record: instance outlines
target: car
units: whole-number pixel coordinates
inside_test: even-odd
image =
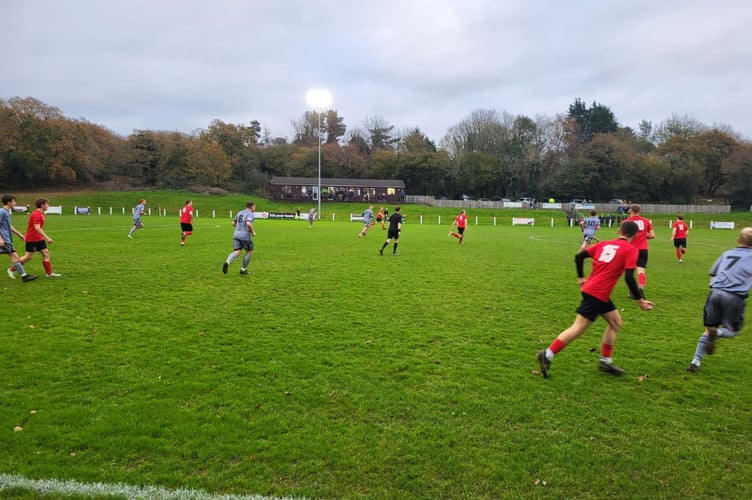
[[[571,198],[570,204],[581,204],[586,203],[586,199],[574,198],[572,200]]]
[[[478,201],[481,202],[491,202],[491,200],[487,198],[479,198]]]
[[[624,200],[620,199],[612,199],[607,203],[612,204],[617,204],[619,205],[624,204]]]
[[[471,196],[463,194],[462,196],[461,194],[461,199],[464,201],[470,201],[475,199]]]
[[[534,199],[529,197],[519,197],[517,200],[517,202],[526,203],[533,203],[534,201]]]

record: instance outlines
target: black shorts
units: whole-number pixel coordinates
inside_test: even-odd
[[[15,250],[12,243],[7,241],[6,241],[4,245],[5,246],[0,246],[0,254],[12,254],[16,251]]]
[[[45,249],[47,249],[47,245],[45,241],[41,240],[42,241],[30,242],[26,241],[25,248],[26,252],[36,252],[41,251]]]
[[[395,229],[389,228],[387,238],[389,239],[393,239],[398,240],[399,238],[400,231],[399,229]]]
[[[648,260],[648,250],[646,249],[642,249],[638,251],[637,267],[639,267],[646,268]]]
[[[465,227],[457,227],[457,230],[458,234],[463,235],[465,230]]]
[[[597,317],[617,309],[614,304],[610,299],[608,302],[604,302],[586,293],[582,292],[582,300],[576,311],[579,314],[591,321],[595,321]]]
[[[383,219],[380,217],[378,217],[376,218],[377,222],[382,222]]]
[[[191,232],[193,231],[193,227],[191,223],[180,223],[181,227],[181,230],[184,232]]]
[[[708,327],[715,327],[724,325],[735,331],[740,331],[744,323],[746,299],[739,295],[721,290],[712,288],[708,294],[704,307],[703,314],[704,325]]]
[[[686,248],[686,238],[676,238],[672,241],[674,241],[674,246],[677,248],[682,247]]]

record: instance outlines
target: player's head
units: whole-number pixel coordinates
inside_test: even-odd
[[[683,220],[684,218],[683,214],[678,214],[677,217],[678,220]]]
[[[465,209],[461,210],[460,214],[465,214],[465,210],[463,210]]]
[[[401,208],[400,206],[396,206],[395,208],[395,212],[400,212]]]
[[[598,213],[594,210],[591,210],[590,215],[592,216],[596,216],[597,214]]]
[[[145,204],[146,202],[146,200],[144,199],[140,199],[139,204]]]
[[[636,215],[639,214],[639,213],[641,209],[640,205],[636,204],[632,204],[629,209],[629,210],[631,213]]]
[[[248,201],[246,205],[246,208],[249,209],[253,209],[255,206],[255,202],[251,201]]]
[[[12,195],[8,194],[2,196],[2,205],[7,205],[16,200],[16,197]]]
[[[186,206],[192,204],[192,200],[187,200],[185,203]]]
[[[740,246],[752,247],[752,227],[746,227],[741,230],[737,241]]]
[[[639,227],[637,225],[634,221],[624,221],[621,225],[619,229],[619,234],[626,238],[630,239],[634,237],[637,233],[639,231]]]
[[[40,208],[42,207],[49,202],[48,199],[44,198],[39,198],[35,200],[35,204],[36,208]]]

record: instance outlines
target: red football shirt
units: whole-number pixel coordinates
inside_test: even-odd
[[[688,225],[682,221],[679,220],[673,224],[672,228],[676,230],[674,237],[676,239],[684,239],[687,237]]]
[[[186,205],[181,209],[180,214],[180,223],[191,223],[192,221],[192,217],[193,207],[189,205]]]
[[[647,219],[639,215],[633,215],[626,219],[626,220],[635,222],[639,229],[637,233],[633,238],[631,244],[639,250],[647,250],[648,246],[647,233],[653,230],[651,222]]]
[[[41,209],[36,209],[30,214],[27,227],[27,231],[25,235],[25,242],[36,242],[43,241],[43,237],[40,233],[36,231],[35,227],[36,223],[40,225],[40,229],[44,227],[45,216]]]
[[[606,303],[610,300],[610,295],[625,270],[630,269],[636,269],[638,252],[636,247],[625,239],[620,239],[600,242],[593,246],[587,248],[586,250],[593,260],[592,271],[580,289]]]
[[[457,216],[455,220],[457,224],[457,227],[465,228],[466,227],[467,219],[467,215],[465,214],[461,214]]]

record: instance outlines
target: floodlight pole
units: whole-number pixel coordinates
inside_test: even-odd
[[[317,179],[318,199],[318,219],[321,220],[321,199],[322,195],[321,188],[321,111],[331,104],[332,97],[328,90],[322,89],[311,89],[308,92],[306,97],[309,105],[311,105],[317,113],[318,117],[317,139],[318,141],[318,175]]]
[[[317,111],[318,119],[317,141],[318,143],[318,195],[317,197],[318,201],[318,219],[321,220],[321,199],[322,195],[321,188],[321,113]]]

